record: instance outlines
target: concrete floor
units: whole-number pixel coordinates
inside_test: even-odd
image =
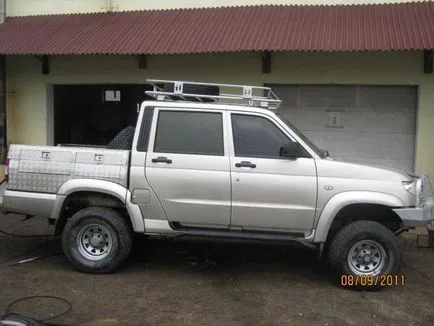
[[[92,275],[76,272],[60,252],[60,242],[39,238],[14,238],[0,234],[0,316],[12,300],[31,295],[53,295],[69,300],[73,310],[65,316],[52,321],[60,324],[77,325],[256,325],[402,325],[434,325],[434,249],[417,248],[412,238],[403,241],[403,273],[406,279],[405,287],[386,288],[379,292],[358,292],[337,287],[327,271],[316,262],[316,253],[299,245],[264,245],[233,242],[229,243],[170,241],[137,239],[133,253],[126,266],[114,274],[104,275]],[[51,233],[52,227],[46,225],[45,220],[36,218],[21,223],[22,216],[0,216],[0,229],[22,234]],[[15,305],[14,311],[43,319],[59,312],[66,307],[60,303],[47,300],[35,301]],[[19,260],[52,253],[59,254],[24,264],[10,266]]]

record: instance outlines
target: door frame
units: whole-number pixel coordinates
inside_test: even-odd
[[[312,214],[312,228],[315,220],[316,209],[318,197],[318,185],[317,181],[318,177],[316,166],[316,160],[318,156],[301,140],[295,135],[293,135],[291,129],[285,125],[282,125],[275,117],[259,112],[251,112],[232,110],[228,110],[227,121],[229,136],[231,139],[229,143],[229,157],[231,177],[231,227],[235,227],[237,230],[240,226],[243,230],[243,225],[232,225],[233,213],[234,184],[233,173],[238,173],[242,171],[234,170],[235,161],[238,159],[235,153],[234,139],[232,125],[232,114],[239,114],[264,118],[272,123],[290,140],[299,143],[311,157],[309,158],[297,158],[300,159],[307,159],[311,160],[315,171],[315,202]],[[264,227],[246,227],[246,232],[267,233],[282,233],[280,232],[276,232],[274,227],[270,228]],[[285,229],[284,234],[291,235],[298,237],[303,237],[311,231],[311,226],[305,230]],[[285,160],[285,159],[274,157],[257,157],[257,159],[277,160]]]
[[[158,192],[152,187],[151,183],[148,179],[146,169],[151,166],[147,163],[152,155],[167,154],[168,155],[204,156],[208,158],[216,157],[214,155],[179,153],[169,153],[154,152],[155,142],[158,127],[159,111],[192,112],[221,114],[223,142],[223,155],[217,157],[227,159],[227,178],[229,190],[228,197],[228,206],[229,210],[228,215],[228,224],[208,224],[210,223],[200,224],[191,222],[183,223],[179,223],[180,221],[172,220],[170,216],[165,212],[167,220],[173,229],[186,229],[184,230],[193,229],[215,229],[228,230],[230,223],[231,199],[232,194],[231,191],[231,186],[230,163],[228,144],[229,142],[226,122],[228,113],[227,110],[221,109],[200,108],[176,106],[156,106],[154,109],[151,125],[145,165],[145,176],[149,185],[149,186],[156,195],[158,197]],[[166,211],[161,198],[158,198],[164,210]],[[165,168],[170,169],[171,165]],[[164,169],[164,165],[160,167]]]

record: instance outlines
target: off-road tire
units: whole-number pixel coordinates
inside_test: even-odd
[[[376,222],[365,220],[361,220],[349,224],[343,227],[335,236],[332,240],[328,252],[329,264],[335,274],[338,284],[342,286],[341,277],[345,277],[351,275],[356,276],[357,274],[352,271],[349,265],[348,256],[351,249],[357,242],[364,240],[370,240],[378,243],[384,248],[387,258],[385,264],[377,274],[380,276],[373,278],[377,281],[371,286],[364,284],[355,284],[347,287],[360,290],[377,290],[382,288],[381,279],[381,275],[394,275],[399,274],[401,257],[398,240],[394,233],[383,225]],[[357,278],[352,277],[354,281]]]
[[[64,254],[69,261],[73,263],[78,270],[89,273],[109,273],[120,267],[128,257],[132,248],[133,232],[125,217],[114,210],[109,208],[95,207],[89,207],[76,212],[67,222],[62,234],[62,247]],[[111,240],[111,246],[106,257],[99,259],[89,259],[82,253],[84,249],[80,243],[79,238],[81,239],[80,232],[93,225],[99,225],[108,232]]]
[[[110,149],[131,150],[132,146],[132,144],[135,132],[135,128],[131,126],[128,126],[119,132],[110,142],[106,148]]]

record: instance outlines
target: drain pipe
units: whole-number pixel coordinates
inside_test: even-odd
[[[0,148],[0,159],[2,163],[6,157],[7,145],[7,121],[6,98],[6,55],[0,55]]]
[[[1,160],[0,165],[2,161],[3,162],[6,156],[7,146],[7,121],[6,98],[6,55],[0,55],[0,148]],[[6,0],[0,0],[0,25],[5,22],[6,14]]]
[[[101,9],[108,13],[115,12],[113,11],[119,10],[119,4],[113,5],[113,0],[106,0],[105,3],[106,4],[103,8],[102,6]]]
[[[6,14],[6,0],[0,0],[0,24],[3,24],[5,22]]]

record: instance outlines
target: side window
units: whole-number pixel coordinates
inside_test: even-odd
[[[224,156],[222,113],[181,111],[159,111],[158,120],[154,148],[154,152],[176,153],[187,154],[212,155]]]
[[[279,152],[282,145],[290,140],[284,133],[269,120],[263,117],[237,114],[231,114],[235,152],[235,156],[262,157],[266,157],[275,158],[280,157]]]
[[[146,108],[142,118],[141,129],[139,135],[137,146],[137,151],[146,152],[148,149],[148,145],[150,133],[151,126],[154,112],[154,108],[153,107],[149,107],[147,108]]]

